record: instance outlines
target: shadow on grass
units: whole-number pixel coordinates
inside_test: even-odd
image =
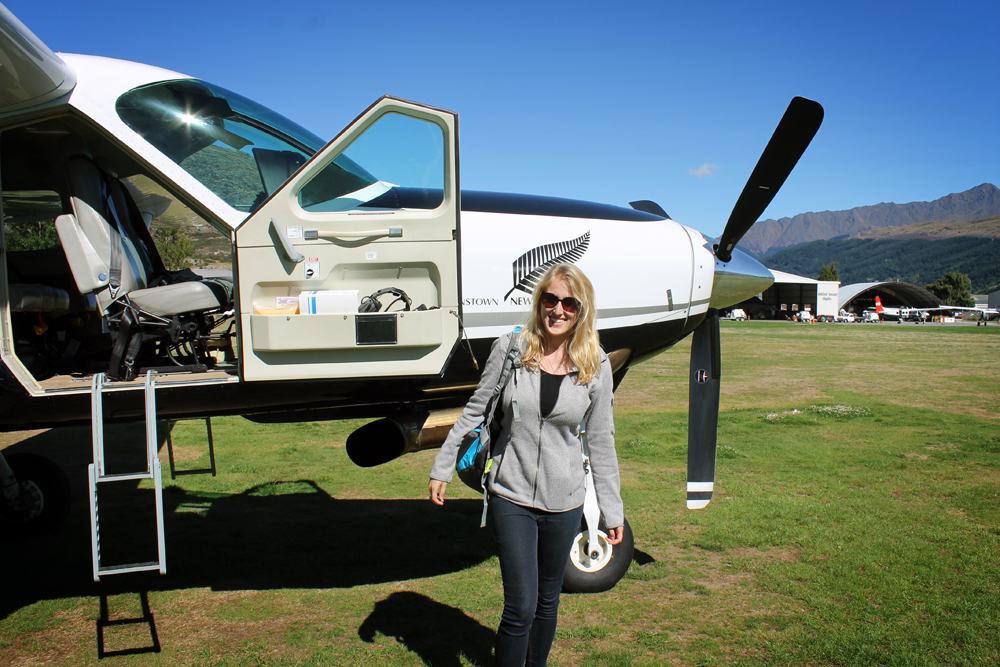
[[[5,452],[32,451],[55,459],[71,479],[73,507],[65,524],[53,534],[23,537],[0,534],[0,567],[5,574],[0,597],[0,619],[40,600],[205,587],[215,590],[253,590],[295,588],[336,588],[428,577],[463,570],[485,561],[495,553],[490,533],[479,528],[480,500],[453,499],[441,509],[424,500],[335,499],[310,480],[268,483],[240,494],[190,493],[174,486],[164,491],[167,577],[157,573],[104,576],[99,584],[93,582],[86,468],[92,457],[88,430],[68,437],[63,428],[60,436],[52,430],[7,448]],[[115,483],[100,487],[102,560],[105,566],[156,560],[153,492],[128,483]],[[142,424],[127,432],[106,433],[106,437],[142,438]],[[427,536],[449,534],[449,540],[430,540]]]
[[[638,565],[645,565],[656,562],[655,558],[654,558],[649,554],[638,549],[634,549],[633,562]]]
[[[492,652],[496,637],[495,633],[458,609],[438,602],[421,594],[409,591],[395,592],[387,598],[376,603],[374,609],[359,628],[358,635],[364,642],[373,643],[377,633],[391,637],[421,658],[428,667],[460,667],[462,655],[475,667],[491,667],[494,663]]]
[[[155,619],[150,607],[147,593],[143,590],[139,595],[142,615],[137,617],[109,619],[109,608],[107,595],[101,595],[100,604],[100,617],[96,623],[97,639],[97,656],[99,660],[109,657],[153,653],[159,653],[161,649],[156,628]],[[149,636],[149,646],[141,645],[135,646],[128,642],[126,648],[107,649],[109,641],[107,634],[112,633],[115,628],[139,627]]]

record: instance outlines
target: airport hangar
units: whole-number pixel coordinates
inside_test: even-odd
[[[881,282],[859,283],[841,287],[839,281],[821,281],[771,269],[776,281],[767,290],[733,307],[742,308],[750,319],[781,320],[795,316],[801,311],[806,310],[816,317],[833,317],[843,310],[857,315],[874,306],[877,295],[885,307],[932,308],[940,305],[940,299],[923,287],[903,282]]]

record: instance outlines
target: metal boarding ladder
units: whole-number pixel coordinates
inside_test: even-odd
[[[161,466],[157,453],[157,440],[155,386],[155,371],[147,371],[144,389],[145,399],[147,467],[145,471],[133,473],[107,474],[105,467],[102,395],[106,382],[104,373],[96,374],[93,379],[91,389],[94,462],[88,466],[93,568],[94,581],[99,582],[102,575],[158,570],[163,575],[166,571]],[[113,566],[106,566],[101,563],[101,547],[97,491],[98,484],[120,481],[131,481],[143,479],[154,479],[158,559],[154,561]]]

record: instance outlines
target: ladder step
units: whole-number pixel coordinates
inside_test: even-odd
[[[108,474],[96,476],[96,482],[108,482],[133,480],[152,479],[153,475],[148,472],[143,472],[139,473]]]
[[[117,574],[144,571],[157,571],[161,570],[161,566],[159,562],[151,561],[149,562],[139,563],[116,566],[103,566],[98,569],[98,574],[103,575]]]

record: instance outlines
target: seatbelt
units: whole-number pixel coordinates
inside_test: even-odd
[[[114,380],[130,380],[128,373],[131,368],[131,364],[125,365],[129,348],[130,339],[133,333],[131,328],[137,323],[130,308],[126,306],[122,312],[115,341],[109,361],[107,376]]]
[[[110,252],[109,283],[112,299],[116,299],[121,286],[122,270],[121,266],[122,260],[122,238],[117,213],[109,193],[105,177],[101,181],[102,195],[111,218],[109,239],[111,247]]]
[[[169,273],[164,265],[155,243],[138,207],[127,188],[122,185],[122,195],[128,209],[130,219],[138,222],[132,228],[145,251],[150,263],[153,277],[167,277]]]

